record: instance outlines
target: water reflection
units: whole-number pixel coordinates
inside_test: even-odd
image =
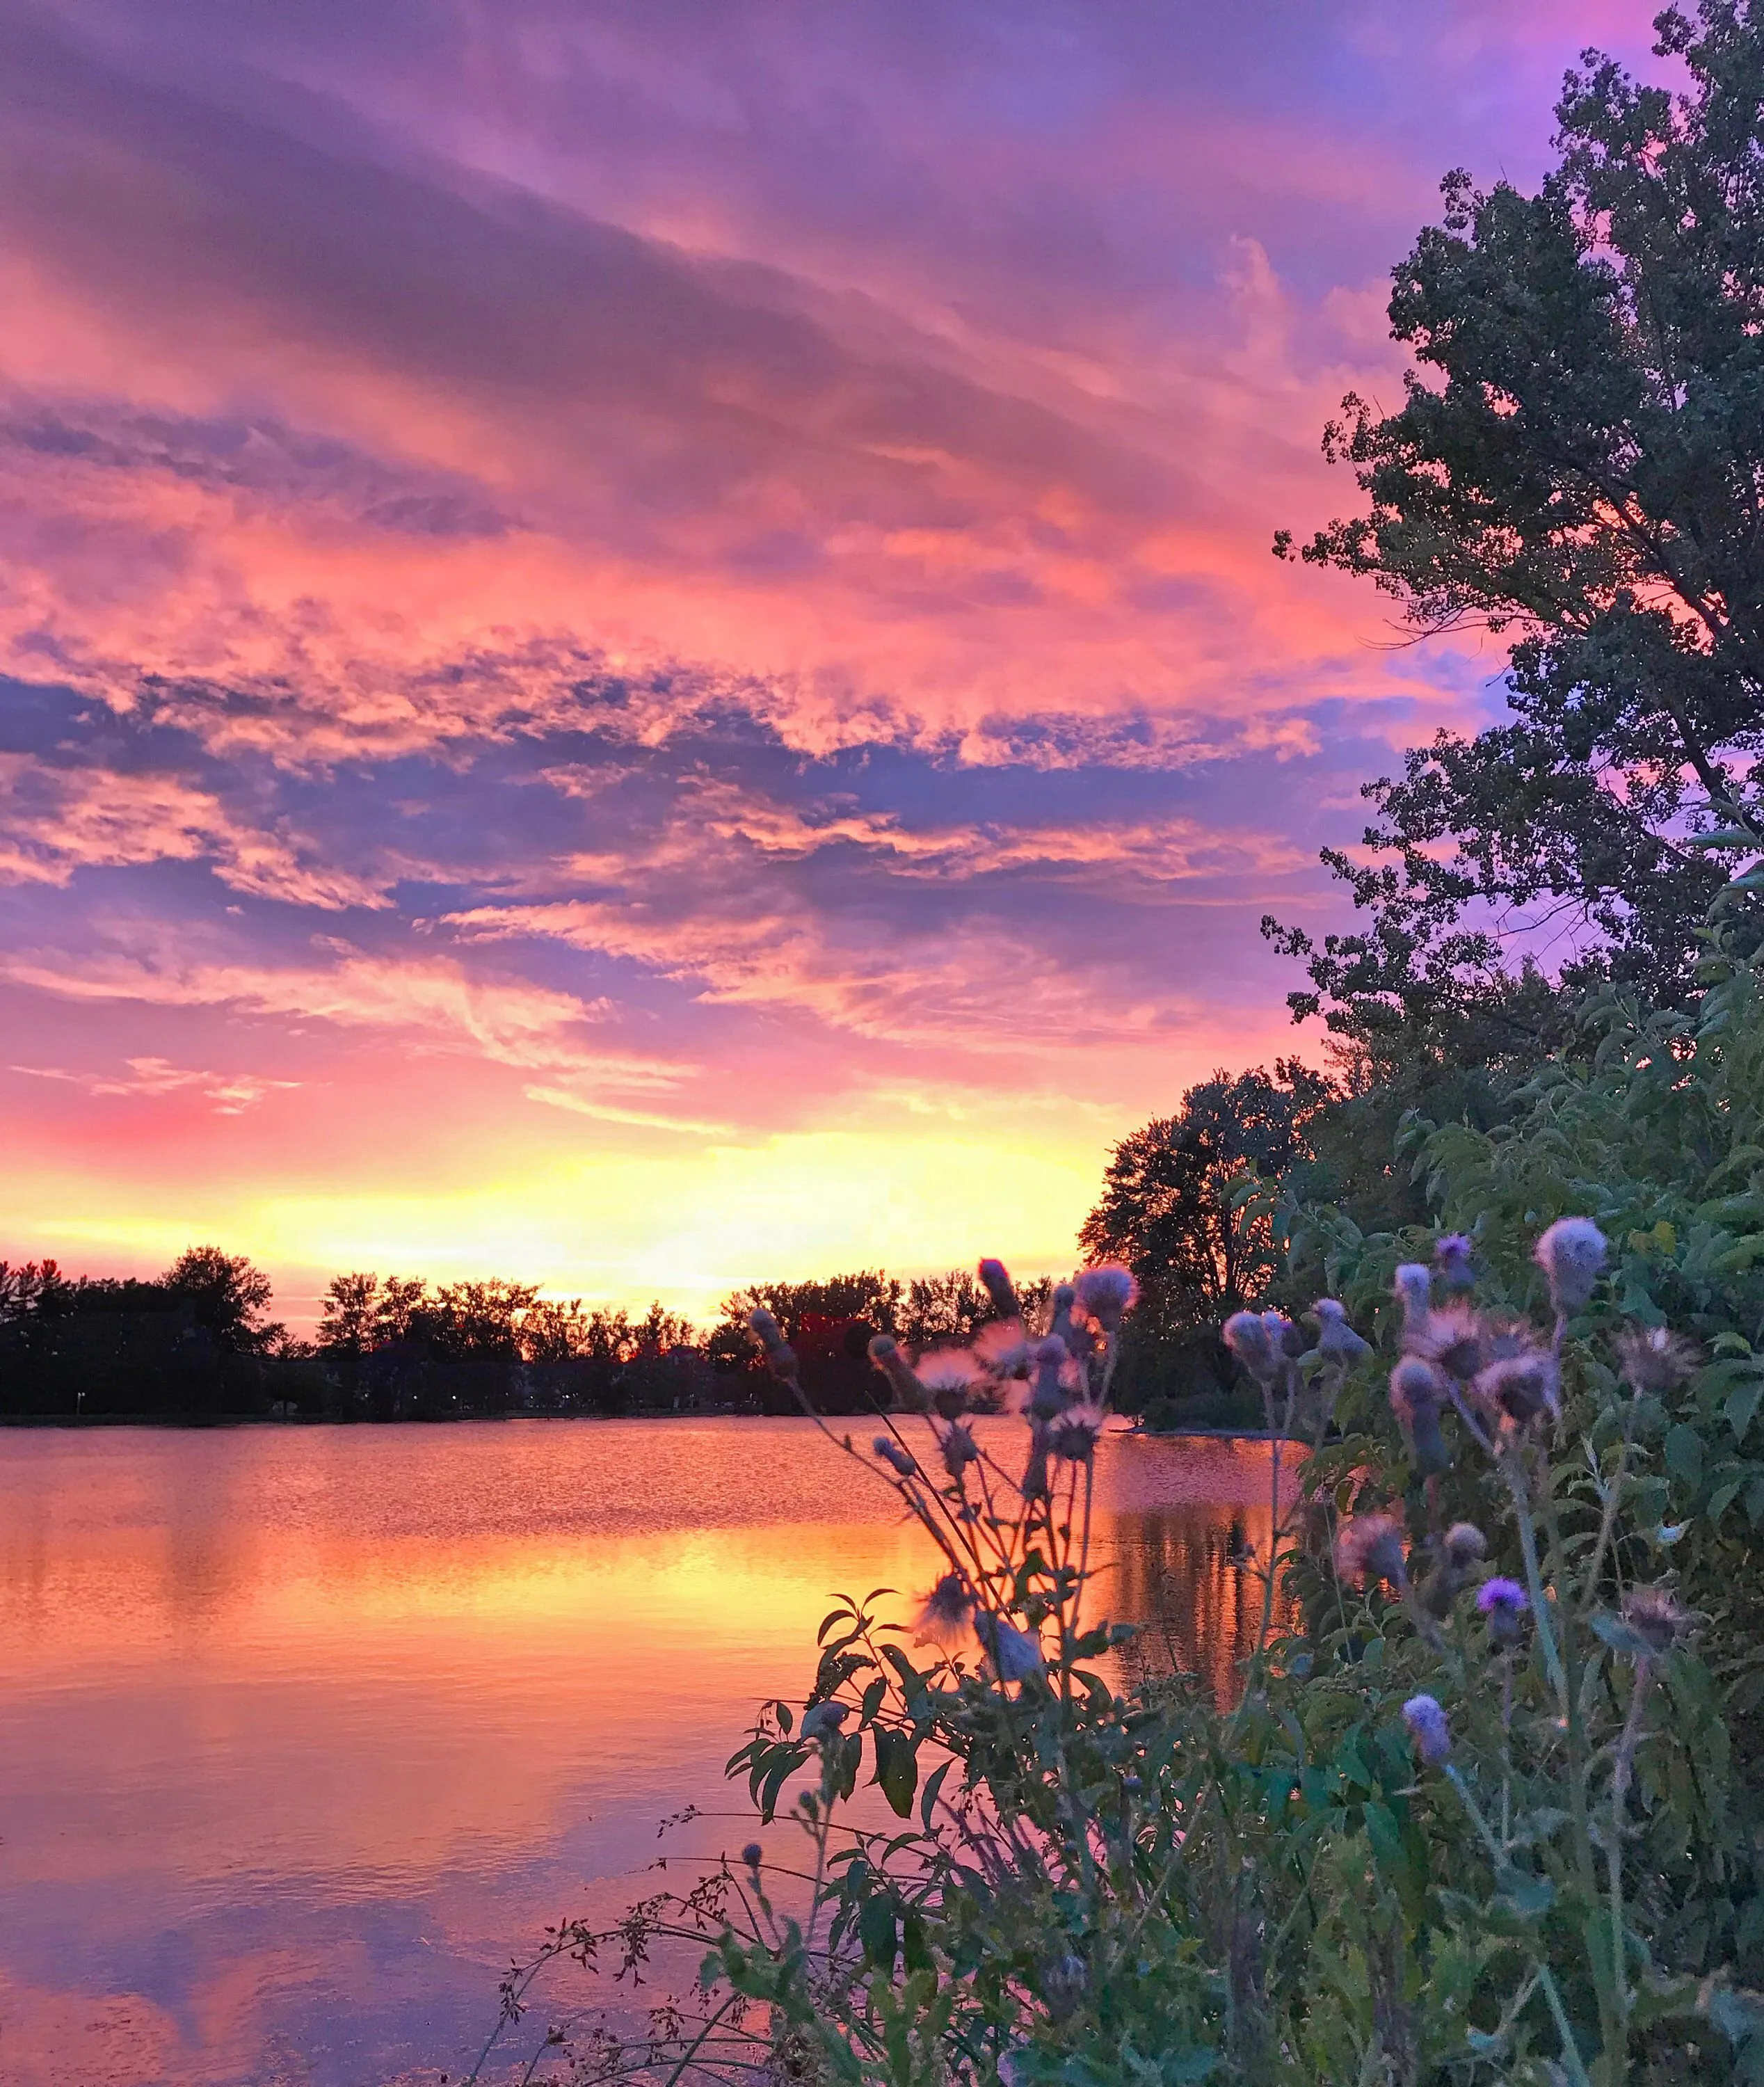
[[[932,1572],[922,1536],[801,1423],[517,1423],[441,1428],[8,1434],[0,1445],[0,2076],[12,2083],[307,2081],[322,2087],[457,2069],[512,1945],[562,1910],[624,1901],[657,1853],[656,1820],[688,1802],[730,1812],[719,1768],[760,1697],[804,1688],[816,1627],[833,1590],[922,1587]],[[1268,1454],[1258,1445],[1110,1441],[1101,1454],[1099,1556],[1114,1568],[1100,1599],[1110,1614],[1151,1624],[1133,1658],[1192,1667],[1227,1691],[1236,1650],[1260,1612],[1255,1582],[1233,1559],[1268,1536]],[[698,1853],[747,1837],[739,1818],[698,1824]]]

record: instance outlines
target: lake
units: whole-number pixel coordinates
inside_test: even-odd
[[[927,1538],[899,1520],[896,1500],[801,1420],[680,1419],[174,1431],[5,1431],[0,1442],[0,2079],[9,2087],[144,2087],[156,2082],[360,2087],[457,2076],[494,2016],[500,1972],[560,1915],[615,1911],[656,1880],[645,1868],[664,1852],[680,1870],[750,1838],[742,1797],[719,1773],[762,1697],[803,1694],[813,1672],[813,1634],[834,1590],[923,1590],[936,1573]],[[1136,1657],[1196,1667],[1223,1691],[1260,1606],[1255,1579],[1236,1562],[1243,1538],[1266,1546],[1268,1449],[1260,1443],[1114,1438],[1098,1449],[1102,1612],[1150,1624]],[[658,1837],[658,1821],[692,1803],[710,1815]],[[1020,1423],[982,1423],[1016,1457]]]

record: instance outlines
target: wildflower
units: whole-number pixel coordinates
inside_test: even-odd
[[[1073,2012],[1084,1995],[1088,1982],[1088,1970],[1083,1958],[1069,1952],[1045,1969],[1041,1980],[1042,1997],[1052,2020],[1062,2022]]]
[[[996,1313],[1001,1319],[1017,1319],[1020,1317],[1020,1308],[1010,1278],[1003,1263],[995,1258],[984,1258],[978,1262],[978,1273]]]
[[[1090,1459],[1106,1417],[1101,1409],[1094,1404],[1086,1403],[1068,1407],[1050,1423],[1048,1431],[1048,1446],[1055,1458],[1080,1464]]]
[[[974,1598],[960,1574],[953,1571],[943,1576],[932,1588],[917,1618],[916,1627],[919,1637],[949,1649],[964,1641],[967,1635],[974,1607]]]
[[[1401,1303],[1404,1312],[1403,1343],[1406,1350],[1423,1349],[1428,1337],[1431,1305],[1431,1273],[1423,1263],[1400,1264],[1393,1275],[1393,1292]]]
[[[1268,1328],[1260,1315],[1242,1311],[1227,1318],[1221,1332],[1227,1347],[1246,1371],[1259,1382],[1271,1381],[1276,1365],[1275,1352]]]
[[[1075,1280],[1078,1304],[1107,1332],[1118,1330],[1123,1317],[1138,1300],[1139,1285],[1129,1270],[1117,1264],[1102,1264],[1083,1270]]]
[[[1069,1355],[1082,1360],[1097,1346],[1088,1327],[1079,1323],[1073,1316],[1077,1300],[1076,1286],[1068,1282],[1056,1285],[1052,1294],[1049,1338],[1059,1339]]]
[[[1446,1557],[1453,1569],[1461,1573],[1483,1559],[1486,1555],[1487,1542],[1483,1532],[1474,1525],[1467,1522],[1459,1522],[1451,1526],[1446,1532],[1442,1544]]]
[[[762,1863],[763,1852],[761,1844],[756,1842],[749,1842],[741,1851],[741,1860],[749,1870],[757,1875]]]
[[[769,1368],[778,1379],[787,1384],[795,1381],[797,1372],[797,1359],[793,1350],[786,1341],[774,1315],[761,1306],[749,1313],[748,1325],[761,1344]]]
[[[1027,1410],[1038,1419],[1049,1419],[1063,1411],[1067,1401],[1064,1385],[1070,1356],[1064,1341],[1057,1334],[1049,1334],[1030,1351],[1035,1372]]]
[[[1510,1578],[1494,1577],[1484,1582],[1476,1596],[1476,1608],[1486,1620],[1492,1643],[1504,1650],[1517,1642],[1523,1627],[1523,1620],[1531,1606],[1524,1588]]]
[[[1518,1434],[1545,1411],[1553,1421],[1560,1414],[1559,1373],[1552,1355],[1529,1347],[1515,1354],[1500,1356],[1485,1365],[1474,1379],[1472,1388],[1479,1403],[1500,1423],[1504,1435]]]
[[[1430,1694],[1423,1693],[1410,1697],[1403,1705],[1402,1715],[1422,1764],[1430,1767],[1443,1766],[1450,1759],[1452,1743],[1446,1714],[1436,1699]]]
[[[1407,1584],[1403,1528],[1395,1517],[1383,1513],[1357,1517],[1344,1526],[1336,1543],[1336,1570],[1342,1577],[1360,1579],[1364,1586],[1386,1580],[1400,1589]]]
[[[836,1701],[824,1701],[805,1709],[799,1730],[799,1737],[805,1741],[819,1740],[837,1736],[840,1726],[849,1714],[849,1706]]]
[[[1467,1292],[1474,1290],[1476,1280],[1472,1265],[1473,1243],[1467,1236],[1455,1233],[1442,1236],[1434,1245],[1434,1264],[1440,1280],[1449,1292]]]
[[[973,1435],[967,1427],[958,1422],[949,1426],[940,1440],[940,1450],[944,1466],[951,1479],[959,1481],[966,1466],[978,1460],[981,1453]]]
[[[1628,1326],[1618,1335],[1616,1345],[1624,1376],[1638,1393],[1660,1395],[1685,1382],[1699,1364],[1700,1351],[1695,1344],[1664,1327],[1647,1328]]]
[[[1327,1298],[1318,1300],[1311,1308],[1311,1315],[1319,1327],[1317,1350],[1321,1356],[1344,1368],[1350,1367],[1370,1352],[1370,1345],[1354,1330],[1348,1321],[1345,1308],[1337,1300]]]
[[[879,1435],[873,1440],[872,1447],[876,1456],[888,1464],[901,1478],[910,1479],[918,1475],[918,1467],[913,1457],[888,1435]]]
[[[1430,1312],[1421,1351],[1461,1383],[1471,1381],[1486,1359],[1484,1320],[1470,1306],[1461,1301],[1453,1301]]]
[[[1664,1658],[1689,1628],[1689,1616],[1668,1590],[1658,1586],[1642,1586],[1631,1589],[1622,1603],[1621,1613],[1625,1624],[1647,1643],[1650,1657]]]
[[[1451,1456],[1440,1426],[1442,1411],[1449,1397],[1447,1388],[1431,1364],[1418,1355],[1404,1356],[1392,1372],[1390,1383],[1390,1402],[1412,1443],[1417,1467],[1428,1477],[1450,1468]]]
[[[982,1365],[969,1351],[962,1349],[944,1348],[920,1356],[914,1366],[914,1374],[938,1412],[947,1419],[952,1419],[965,1407],[970,1389],[984,1373]]]
[[[925,1388],[907,1361],[897,1342],[891,1336],[883,1334],[873,1337],[867,1344],[867,1351],[873,1365],[886,1376],[900,1405],[906,1411],[922,1411],[927,1402]]]
[[[1608,1241],[1595,1223],[1583,1217],[1565,1217],[1554,1222],[1537,1240],[1533,1256],[1548,1278],[1553,1305],[1561,1317],[1570,1317],[1586,1308],[1603,1267]]]
[[[1021,1682],[1045,1671],[1045,1660],[1038,1640],[1001,1618],[987,1616],[978,1628],[1002,1682]]]

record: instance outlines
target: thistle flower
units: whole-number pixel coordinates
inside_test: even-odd
[[[748,1315],[748,1326],[761,1344],[769,1368],[776,1377],[786,1383],[794,1382],[797,1373],[797,1359],[792,1349],[785,1340],[777,1319],[766,1308],[757,1307]]]
[[[1403,1344],[1406,1350],[1424,1351],[1430,1329],[1432,1283],[1430,1270],[1422,1263],[1400,1264],[1393,1273],[1393,1293],[1401,1303],[1404,1313]]]
[[[1504,1650],[1516,1643],[1523,1628],[1523,1621],[1530,1606],[1525,1589],[1510,1577],[1494,1577],[1484,1582],[1476,1596],[1476,1607],[1486,1621],[1492,1643]]]
[[[849,1714],[849,1706],[833,1701],[824,1701],[809,1707],[804,1713],[799,1728],[799,1736],[804,1742],[838,1736],[839,1728]]]
[[[1616,1346],[1623,1375],[1638,1393],[1661,1395],[1684,1383],[1698,1366],[1702,1354],[1696,1344],[1664,1327],[1645,1328],[1628,1326],[1617,1338]]]
[[[973,1434],[966,1426],[958,1422],[949,1425],[940,1440],[940,1452],[945,1469],[951,1479],[959,1481],[966,1466],[978,1460],[981,1453]]]
[[[1221,1332],[1226,1346],[1243,1368],[1259,1382],[1271,1382],[1277,1363],[1268,1329],[1260,1315],[1242,1311],[1227,1318]]]
[[[1393,1516],[1381,1513],[1357,1517],[1344,1525],[1336,1541],[1336,1568],[1340,1577],[1357,1579],[1368,1586],[1376,1581],[1388,1581],[1400,1589],[1407,1586],[1403,1527]]]
[[[741,1851],[741,1859],[745,1866],[756,1876],[761,1866],[764,1851],[758,1842],[749,1842]]]
[[[1424,1475],[1430,1476],[1449,1469],[1452,1458],[1440,1425],[1442,1410],[1450,1395],[1447,1385],[1430,1363],[1417,1355],[1404,1355],[1392,1372],[1390,1384],[1390,1402],[1412,1441],[1417,1466]]]
[[[1337,1300],[1324,1297],[1315,1301],[1310,1313],[1319,1327],[1317,1350],[1320,1355],[1344,1368],[1351,1367],[1370,1351],[1370,1346],[1349,1325],[1344,1307]]]
[[[1052,1291],[1049,1337],[1060,1340],[1068,1355],[1083,1361],[1097,1346],[1087,1325],[1080,1322],[1074,1315],[1077,1302],[1077,1290],[1072,1283],[1061,1283]]]
[[[964,1641],[968,1635],[975,1602],[961,1574],[952,1571],[943,1576],[935,1585],[922,1605],[915,1623],[918,1637],[949,1649]]]
[[[1589,1218],[1566,1216],[1556,1221],[1540,1236],[1534,1250],[1534,1258],[1547,1276],[1553,1305],[1561,1317],[1571,1317],[1586,1308],[1603,1267],[1608,1245],[1604,1235]]]
[[[1409,1698],[1403,1705],[1402,1714],[1421,1761],[1428,1767],[1440,1767],[1450,1761],[1452,1743],[1446,1714],[1434,1696],[1423,1692]]]
[[[1269,1310],[1261,1314],[1262,1323],[1268,1333],[1272,1351],[1276,1357],[1293,1358],[1303,1351],[1303,1342],[1292,1321],[1278,1310]]]
[[[1443,1549],[1447,1560],[1454,1570],[1463,1573],[1486,1556],[1487,1540],[1480,1528],[1467,1522],[1458,1522],[1447,1529],[1443,1541]]]
[[[1455,1300],[1430,1312],[1421,1351],[1461,1383],[1468,1383],[1489,1358],[1485,1338],[1486,1329],[1482,1317],[1463,1300]]]
[[[1055,1333],[1038,1342],[1030,1351],[1034,1373],[1027,1411],[1038,1419],[1047,1419],[1062,1411],[1067,1402],[1065,1383],[1070,1357],[1064,1341]]]
[[[1078,1304],[1107,1332],[1117,1331],[1123,1317],[1138,1300],[1139,1285],[1129,1269],[1117,1264],[1101,1264],[1084,1270],[1075,1280]]]
[[[1055,1458],[1078,1464],[1089,1461],[1106,1417],[1101,1407],[1089,1402],[1068,1407],[1049,1424],[1047,1445]]]
[[[1472,1264],[1473,1243],[1467,1236],[1455,1233],[1446,1235],[1437,1240],[1434,1251],[1435,1268],[1441,1282],[1449,1292],[1461,1293],[1473,1291],[1476,1280]]]
[[[1045,1671],[1045,1660],[1038,1640],[1001,1618],[987,1615],[975,1626],[1003,1683],[1022,1682]]]
[[[1004,1319],[1020,1318],[1020,1308],[1010,1278],[1003,1263],[995,1258],[982,1258],[978,1265],[978,1274],[998,1316]]]
[[[1657,1585],[1632,1587],[1621,1604],[1621,1612],[1624,1623],[1647,1644],[1650,1657],[1664,1658],[1688,1629],[1690,1618],[1668,1590]]]
[[[1553,1421],[1560,1414],[1560,1376],[1553,1358],[1541,1350],[1528,1348],[1519,1353],[1498,1357],[1479,1371],[1472,1385],[1476,1398],[1499,1423],[1504,1436],[1518,1434],[1546,1411]]]
[[[969,1351],[957,1348],[944,1348],[919,1356],[914,1366],[914,1373],[935,1410],[945,1419],[952,1419],[965,1407],[971,1387],[985,1374],[982,1365]]]
[[[926,1389],[894,1339],[884,1333],[872,1338],[867,1344],[867,1352],[873,1366],[887,1377],[896,1397],[905,1411],[922,1411],[928,1402]]]
[[[888,1435],[878,1435],[873,1440],[872,1448],[876,1455],[891,1466],[901,1479],[910,1479],[918,1475],[918,1467],[914,1458]]]

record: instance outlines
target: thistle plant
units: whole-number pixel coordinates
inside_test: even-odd
[[[890,2087],[1177,2086],[1184,2081],[1571,2081],[1574,2086],[1764,2076],[1764,2015],[1739,1974],[1764,1922],[1746,1847],[1725,1817],[1722,1725],[1671,1568],[1672,1532],[1647,1523],[1647,1411],[1698,1365],[1694,1346],[1652,1325],[1622,1330],[1603,1361],[1587,1336],[1606,1250],[1596,1226],[1569,1218],[1536,1242],[1553,1315],[1545,1325],[1481,1304],[1472,1240],[1456,1234],[1396,1269],[1383,1354],[1326,1297],[1298,1321],[1271,1311],[1234,1314],[1223,1338],[1262,1397],[1270,1447],[1270,1541],[1239,1568],[1260,1581],[1259,1621],[1227,1702],[1179,1672],[1122,1684],[1110,1664],[1132,1627],[1109,1619],[1092,1556],[1097,1443],[1108,1423],[1116,1342],[1135,1291],[1127,1270],[1093,1268],[1053,1291],[1043,1324],[1029,1323],[999,1264],[980,1264],[997,1315],[966,1349],[916,1358],[878,1337],[876,1428],[863,1440],[814,1424],[898,1500],[926,1537],[926,1589],[909,1613],[845,1598],[827,1616],[807,1698],[769,1703],[730,1763],[763,1822],[793,1827],[800,1859],[782,1859],[755,1842],[606,1931],[566,1924],[509,1978],[500,2034],[515,2032],[543,1966],[568,1954],[635,1976],[652,1951],[696,1958],[696,1978],[638,2030],[552,2020],[533,2053],[594,2080],[890,2082]],[[774,1375],[801,1393],[789,1344],[763,1312],[752,1329]],[[1020,1432],[969,1423],[1006,1402]]]

